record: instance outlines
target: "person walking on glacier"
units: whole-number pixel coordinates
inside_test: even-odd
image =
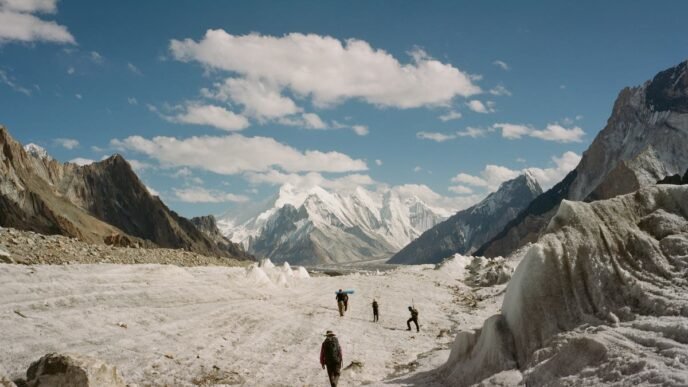
[[[407,327],[410,332],[411,328],[410,322],[414,322],[416,328],[418,333],[419,331],[418,316],[418,311],[414,307],[410,306],[408,308],[411,314],[411,316],[407,321]]]
[[[321,346],[320,357],[320,363],[323,369],[327,368],[327,371],[331,387],[336,387],[338,382],[343,361],[342,351],[336,336],[331,330],[327,330],[326,337]]]
[[[374,322],[378,322],[379,318],[378,311],[378,304],[376,300],[374,299],[373,298],[372,306],[373,310],[373,314]]]
[[[340,316],[344,316],[344,312],[346,311],[347,307],[348,300],[348,296],[342,289],[338,289],[340,290],[336,293],[336,298],[338,306],[338,308]]]

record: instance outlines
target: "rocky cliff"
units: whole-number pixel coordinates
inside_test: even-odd
[[[101,243],[182,249],[208,255],[231,256],[228,251],[200,232],[191,222],[172,211],[157,197],[151,195],[123,157],[119,155],[83,167],[69,163],[63,164],[51,158],[36,145],[27,146],[28,151],[12,138],[6,128],[0,126],[0,144],[2,151],[0,162],[0,225],[47,234],[59,234],[77,238],[92,243]]]
[[[535,198],[543,192],[537,182],[530,174],[526,173],[501,185],[498,190],[492,193],[480,203],[459,212],[428,230],[392,257],[387,263],[400,264],[414,264],[437,263],[454,254],[470,254],[503,229],[506,224],[513,219]]]
[[[553,215],[562,200],[589,201],[604,199],[635,191],[641,187],[654,184],[666,176],[684,172],[688,163],[688,61],[659,73],[653,79],[638,87],[624,89],[620,92],[606,126],[596,137],[576,168],[561,182],[534,200],[532,204],[495,237],[475,252],[489,256],[506,255],[529,242],[535,241]]]

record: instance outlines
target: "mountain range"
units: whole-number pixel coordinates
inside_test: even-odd
[[[517,216],[534,199],[543,192],[540,185],[530,173],[526,173],[501,184],[498,190],[490,194],[478,204],[458,212],[446,220],[432,227],[393,256],[388,262],[394,264],[414,264],[437,263],[457,253],[464,255],[469,255],[503,229],[506,224]]]
[[[688,166],[688,60],[661,72],[641,86],[623,89],[617,98],[606,126],[598,134],[582,158],[578,166],[559,183],[539,196],[497,235],[478,249],[475,254],[490,256],[507,255],[527,243],[535,241],[547,225],[563,199],[578,201],[594,201],[632,192],[643,186],[652,185],[667,176],[683,173]]]
[[[157,196],[153,196],[121,155],[114,155],[102,161],[83,166],[70,163],[61,163],[51,158],[44,149],[34,144],[24,147],[12,138],[6,128],[0,127],[0,225],[47,234],[58,234],[73,237],[87,242],[144,247],[163,247],[188,250],[207,255],[223,256],[247,259],[252,257],[228,240],[220,243],[203,233],[187,219],[170,210]]]
[[[361,187],[356,187],[350,192],[334,192],[317,186],[305,189],[298,188],[290,184],[284,184],[275,195],[260,205],[241,212],[227,213],[217,222],[224,235],[236,242],[241,242],[248,251],[258,256],[267,257],[276,262],[288,261],[292,263],[315,264],[348,263],[381,259],[387,259],[426,230],[447,217],[452,212],[431,206],[415,196],[393,187],[380,192],[373,192]]]

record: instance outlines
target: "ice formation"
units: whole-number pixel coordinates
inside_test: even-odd
[[[276,285],[280,287],[289,287],[293,281],[310,278],[310,276],[305,268],[299,265],[296,269],[292,269],[288,262],[284,262],[283,266],[277,267],[268,259],[262,259],[259,264],[252,264],[246,271],[246,278],[253,283],[263,285]]]
[[[590,203],[564,201],[542,237],[527,252],[508,286],[501,313],[486,320],[482,328],[473,333],[462,333],[457,336],[449,360],[439,371],[441,378],[453,385],[471,385],[506,370],[519,369],[527,385],[684,385],[688,384],[688,225],[688,186],[666,186],[647,187],[634,193],[608,200]]]

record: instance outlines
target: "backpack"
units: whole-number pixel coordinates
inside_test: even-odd
[[[330,364],[337,363],[341,363],[340,349],[338,341],[336,337],[327,337],[323,344],[325,359],[326,363]]]

